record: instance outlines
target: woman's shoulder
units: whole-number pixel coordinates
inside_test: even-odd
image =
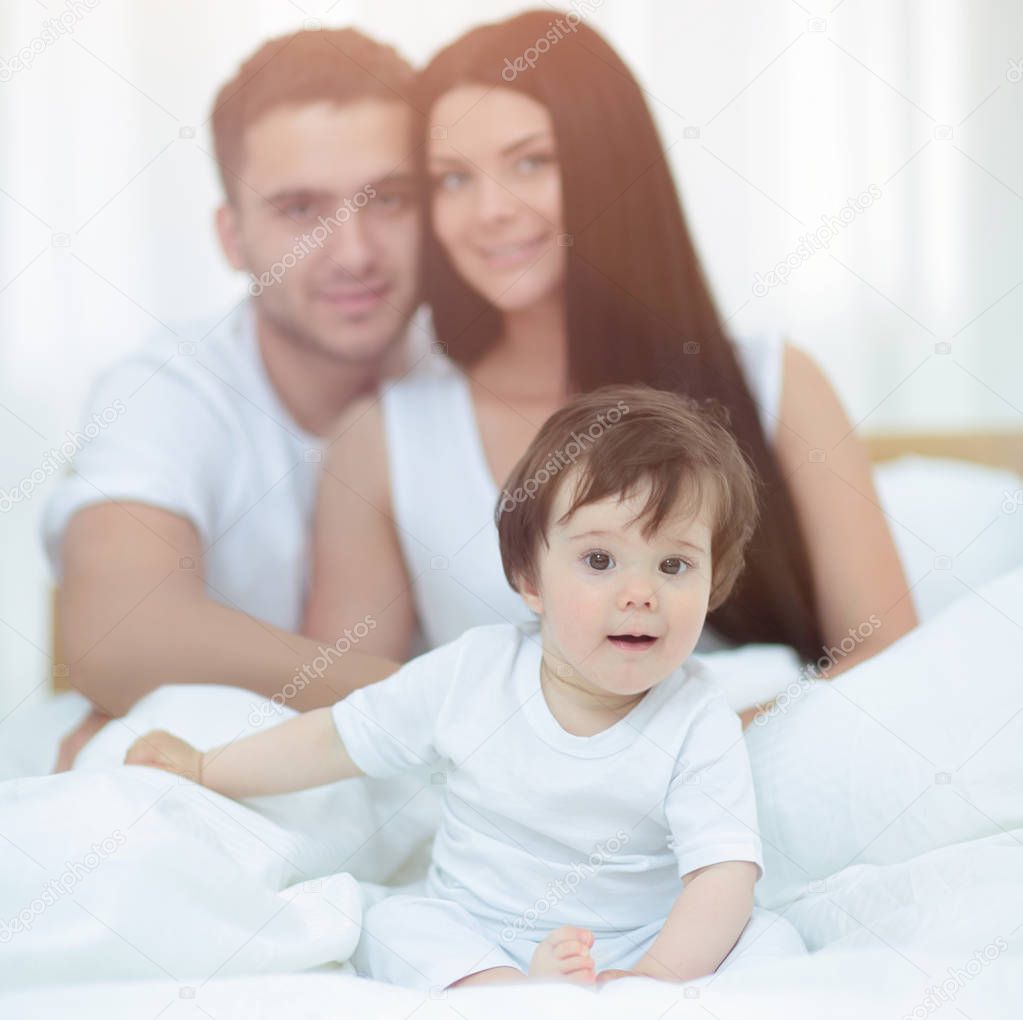
[[[831,422],[838,431],[836,443],[848,426],[841,410],[842,404],[826,373],[815,358],[780,329],[768,329],[733,337],[732,342],[751,393],[758,406],[766,434],[774,442],[791,442],[794,434],[805,435],[807,425],[817,422]]]

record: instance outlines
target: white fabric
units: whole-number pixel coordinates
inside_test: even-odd
[[[197,986],[163,976],[146,981],[104,981],[0,992],[0,1008],[5,1016],[56,1020],[136,1020],[163,1015],[160,1020],[271,1020],[344,1016],[381,1020],[458,1020],[562,1020],[584,1016],[590,1020],[880,1020],[908,1020],[933,1016],[942,1020],[1018,1020],[1023,991],[1023,974],[1015,956],[983,966],[974,962],[974,950],[965,949],[946,955],[927,952],[923,934],[890,947],[878,940],[869,948],[827,951],[764,966],[736,970],[716,976],[701,987],[671,985],[638,978],[613,982],[595,992],[572,985],[528,982],[491,988],[470,988],[430,994],[339,973],[267,974],[223,979],[218,976]],[[911,959],[899,956],[903,948],[909,948]],[[941,984],[943,1000],[933,990]],[[924,894],[937,893],[932,885]]]
[[[1023,711],[1023,573],[1022,567],[964,597],[890,649],[833,682],[835,691],[801,696],[763,726],[747,731],[766,862],[757,901],[793,922],[812,950],[810,956],[712,976],[693,1001],[676,987],[634,979],[608,986],[595,997],[579,989],[529,986],[447,993],[466,1016],[661,1016],[739,1018],[907,1016],[933,1013],[937,985],[971,1018],[1015,1020],[1023,993],[1023,776],[1021,770]],[[287,909],[266,931],[285,953],[232,954],[249,938],[266,950],[259,932],[295,881],[350,869],[344,859],[361,845],[360,863],[372,871],[377,856],[403,862],[412,847],[404,817],[432,801],[409,793],[408,804],[350,792],[365,783],[408,781],[359,779],[297,794],[236,804],[200,791],[194,801],[150,771],[115,767],[135,733],[162,724],[199,742],[244,732],[256,696],[244,691],[183,685],[156,692],[90,743],[89,771],[0,784],[0,920],[10,921],[95,842],[120,827],[128,841],[81,880],[69,896],[37,915],[31,930],[0,947],[0,991],[4,1016],[63,1017],[72,1001],[77,1018],[155,1015],[188,984],[202,1007],[217,1017],[267,1017],[328,1009],[342,1002],[352,1015],[404,1018],[425,1000],[423,994],[336,974],[221,980],[227,975],[311,965],[344,949],[342,931],[308,949],[296,932],[304,924]],[[378,901],[381,887],[360,883],[365,903]],[[422,1006],[425,1015],[448,1015],[445,1001]],[[97,984],[129,977],[144,979],[139,984]],[[338,927],[345,919],[320,897]]]
[[[385,391],[381,404],[387,442],[391,497],[400,544],[410,574],[420,624],[429,648],[457,639],[466,627],[502,622],[525,623],[535,618],[518,594],[509,586],[502,570],[494,513],[500,491],[486,461],[466,376],[459,368],[441,378],[400,380]],[[736,353],[770,441],[775,434],[780,403],[784,345],[781,334],[769,333],[735,342]],[[707,626],[696,651],[708,652],[732,646]],[[787,663],[789,650],[775,645],[779,658]]]
[[[0,784],[0,988],[115,977],[144,979],[169,974],[199,978],[266,971],[298,970],[348,959],[360,935],[363,904],[382,895],[381,882],[402,882],[419,849],[436,829],[440,801],[427,776],[413,772],[390,780],[358,779],[282,796],[259,797],[236,802],[156,769],[120,766],[134,738],[154,728],[166,728],[207,749],[296,715],[240,688],[211,685],[164,686],[139,701],[125,718],[112,721],[84,748],[72,772]]]
[[[607,950],[616,959],[654,923],[662,923],[681,890],[680,877],[705,866],[729,860],[761,861],[752,781],[738,718],[699,660],[691,660],[655,687],[628,715],[600,733],[586,737],[567,733],[550,711],[540,685],[541,646],[537,626],[496,625],[470,629],[460,638],[410,662],[387,679],[353,692],[331,709],[340,735],[354,762],[370,776],[387,777],[409,768],[434,765],[445,788],[445,804],[426,884],[426,895],[462,906],[496,945],[528,961],[536,944],[561,924],[581,924],[619,948]],[[444,959],[444,934],[440,931],[431,949]]]
[[[775,707],[745,732],[754,772],[765,857],[765,877],[757,886],[757,901],[768,908],[794,904],[790,917],[814,917],[806,929],[817,946],[856,925],[837,916],[842,907],[862,923],[910,908],[916,898],[916,881],[949,880],[950,886],[962,880],[950,868],[965,868],[980,881],[986,872],[993,884],[1012,880],[1023,884],[1023,566],[978,590],[971,592],[879,654],[830,681],[797,682],[781,694]],[[969,845],[975,857],[968,860],[949,850]]]
[[[245,807],[156,770],[117,768],[11,781],[0,786],[9,836],[0,842],[4,873],[0,888],[0,989],[116,977],[125,980],[171,976],[208,976],[299,969],[349,958],[362,930],[359,884],[350,874],[335,874],[309,886],[298,879],[293,862],[311,851],[312,842]]]
[[[126,409],[77,452],[71,473],[57,485],[47,506],[43,524],[45,546],[55,575],[61,576],[60,544],[69,519],[83,507],[112,500],[139,502],[184,516],[196,527],[203,549],[204,577],[210,597],[287,630],[298,630],[309,577],[309,542],[322,440],[300,428],[283,406],[266,373],[256,338],[254,308],[245,300],[212,329],[180,329],[182,336],[205,337],[200,341],[169,344],[163,335],[112,366],[93,385],[83,418],[89,420],[111,407]],[[405,340],[413,375],[447,372],[449,361],[432,346],[432,328],[425,310],[411,322]]]
[[[436,993],[465,976],[496,967],[511,967],[527,974],[537,945],[530,940],[498,941],[461,905],[449,900],[397,894],[370,908],[364,915],[363,934],[351,961],[359,975]],[[772,912],[756,908],[736,943],[712,976],[732,969],[785,960],[807,953],[795,927]],[[632,969],[652,947],[664,926],[661,919],[634,931],[607,934],[595,941],[591,953],[597,972],[609,969]],[[709,982],[711,975],[688,983],[693,987]]]
[[[985,465],[951,459],[907,456],[878,464],[875,471],[876,488],[911,589],[911,597],[920,619],[929,619],[971,587],[976,588],[1023,561],[1023,478],[1019,474]]]

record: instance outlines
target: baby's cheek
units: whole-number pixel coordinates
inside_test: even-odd
[[[706,586],[694,586],[683,594],[678,603],[673,607],[671,629],[673,636],[678,643],[677,647],[686,654],[695,646],[705,624],[709,592]]]
[[[604,613],[602,607],[595,605],[595,600],[577,592],[559,607],[558,624],[559,642],[564,652],[571,658],[584,658],[593,651],[595,643],[607,636],[603,633],[604,621]]]

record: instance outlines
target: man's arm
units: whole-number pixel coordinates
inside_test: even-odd
[[[58,600],[58,619],[71,682],[102,712],[113,717],[125,713],[141,696],[167,683],[210,683],[241,686],[271,698],[275,693],[300,712],[332,704],[354,689],[389,676],[399,663],[352,649],[331,658],[322,676],[302,668],[324,658],[318,642],[273,626],[210,599],[204,587],[201,545],[195,528],[184,517],[143,504],[106,503],[84,508],[70,520],[62,545],[63,578]]]
[[[658,937],[630,973],[669,981],[684,982],[712,973],[732,950],[752,914],[754,886],[758,876],[758,865],[745,861],[728,861],[699,869],[684,876],[682,893],[678,896]]]
[[[329,708],[321,708],[293,718],[266,731],[202,752],[167,731],[151,731],[135,741],[126,753],[125,764],[153,766],[182,775],[228,797],[239,798],[292,792],[363,775],[348,753],[338,733]]]

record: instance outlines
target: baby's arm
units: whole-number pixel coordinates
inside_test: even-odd
[[[224,795],[234,798],[283,793],[321,785],[364,774],[351,759],[337,731],[330,708],[320,708],[299,715],[264,732],[236,740],[203,753],[179,738],[164,731],[153,731],[137,739],[127,752],[125,763],[152,766],[180,774]]]
[[[733,948],[752,914],[754,885],[759,875],[756,863],[735,860],[723,862],[698,869],[683,877],[683,890],[677,898],[660,934],[631,972],[668,981],[687,981],[712,973]]]

